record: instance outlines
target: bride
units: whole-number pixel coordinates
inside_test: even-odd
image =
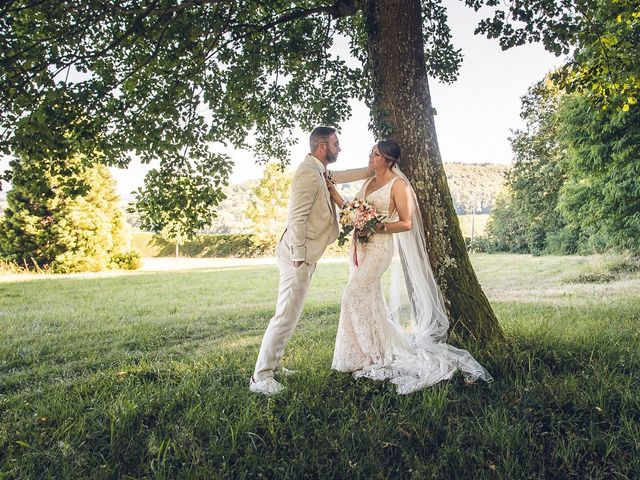
[[[374,145],[369,156],[369,167],[375,171],[375,176],[365,182],[356,197],[376,207],[377,213],[386,217],[366,243],[353,238],[349,252],[350,276],[343,294],[332,368],[355,376],[390,381],[396,385],[398,393],[407,394],[448,379],[459,369],[467,382],[474,382],[479,378],[489,382],[493,377],[465,350],[456,348],[445,343],[449,323],[441,294],[433,276],[426,251],[421,218],[415,192],[397,165],[400,155],[400,147],[393,140],[383,140]],[[328,186],[332,199],[340,207],[345,203],[330,181]],[[383,290],[383,276],[388,269],[390,276],[389,298],[385,301]]]

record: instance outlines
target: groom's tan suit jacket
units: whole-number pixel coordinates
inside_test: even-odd
[[[327,246],[337,239],[339,231],[335,204],[331,199],[325,181],[325,167],[319,160],[309,154],[297,169],[293,177],[289,203],[289,209],[287,225],[276,250],[278,256],[294,261],[303,261],[310,265],[316,263],[322,255]],[[336,183],[346,183],[366,179],[371,175],[368,168],[362,168],[326,173]]]

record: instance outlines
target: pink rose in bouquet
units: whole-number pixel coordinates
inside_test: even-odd
[[[339,245],[343,245],[348,239],[350,234],[355,231],[355,238],[359,241],[368,242],[372,234],[376,232],[376,225],[380,224],[387,217],[378,215],[375,207],[364,200],[356,199],[345,203],[341,211],[339,220],[342,227],[338,240]]]

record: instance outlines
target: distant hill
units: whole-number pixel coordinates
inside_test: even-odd
[[[476,213],[489,214],[494,203],[496,197],[502,186],[504,174],[508,167],[504,165],[492,164],[445,163],[444,165],[456,212],[460,215],[473,213],[473,205],[476,204]],[[244,215],[247,206],[251,198],[253,189],[259,181],[254,180],[239,184],[227,186],[223,190],[228,197],[218,206],[218,218],[206,233],[246,233],[250,231],[251,225]],[[339,190],[344,198],[354,198],[361,186],[361,182],[355,182],[350,184],[340,185]]]
[[[240,184],[236,184],[223,187],[223,191],[227,198],[218,205],[217,212],[218,217],[208,231],[208,233],[247,233],[251,231],[252,222],[246,217],[245,212],[253,195],[252,191],[258,184],[258,180],[250,180]]]
[[[472,214],[474,203],[476,207],[476,213],[490,213],[496,198],[504,182],[504,175],[508,169],[508,165],[490,164],[445,163],[444,166],[455,208],[458,214]]]

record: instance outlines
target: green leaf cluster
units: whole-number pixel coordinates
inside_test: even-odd
[[[507,177],[507,189],[495,205],[488,228],[496,249],[515,252],[568,254],[601,252],[610,249],[640,252],[640,114],[640,108],[634,106],[627,111],[603,110],[593,103],[593,98],[582,95],[562,93],[550,80],[535,85],[523,100],[522,116],[527,121],[527,129],[515,132],[511,140],[516,160]]]
[[[637,102],[640,91],[640,57],[637,52],[640,41],[640,6],[636,0],[579,0],[575,1],[555,0],[515,0],[506,7],[494,0],[465,0],[466,4],[477,10],[486,7],[492,9],[493,16],[487,17],[479,23],[476,33],[481,33],[491,38],[498,38],[503,49],[533,42],[542,42],[547,50],[558,55],[570,55],[570,60],[554,74],[554,81],[568,92],[575,92],[591,98],[600,108],[627,111]]]
[[[159,169],[150,169],[145,178],[145,186],[135,191],[135,199],[129,210],[138,214],[138,221],[142,229],[162,233],[168,238],[180,242],[187,238],[191,238],[198,231],[208,226],[216,216],[216,206],[225,196],[220,186],[226,184],[231,167],[231,162],[227,156],[202,151],[199,162],[183,156],[162,163]]]

